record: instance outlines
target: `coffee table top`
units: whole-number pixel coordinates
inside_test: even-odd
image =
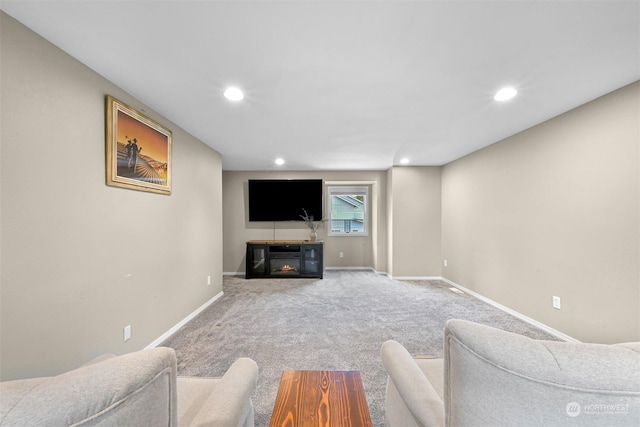
[[[359,371],[283,371],[281,380],[271,420],[270,427],[326,427],[357,426],[366,427],[372,425],[363,385]]]

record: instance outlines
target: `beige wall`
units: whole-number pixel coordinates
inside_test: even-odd
[[[394,167],[389,172],[390,178],[388,184],[391,196],[389,200],[392,217],[389,221],[392,234],[389,240],[392,254],[390,273],[394,277],[412,277],[441,276],[441,186],[441,167]]]
[[[437,168],[393,168],[388,171],[352,172],[221,172],[221,156],[140,102],[0,12],[0,93],[1,145],[0,372],[2,379],[54,374],[77,365],[102,352],[122,353],[143,348],[222,290],[223,252],[225,272],[244,272],[244,242],[254,239],[304,239],[309,235],[304,225],[247,223],[246,216],[246,183],[249,178],[321,178],[327,181],[366,181],[376,183],[375,226],[368,238],[326,238],[326,266],[368,267],[397,276],[441,275],[580,340],[602,342],[640,340],[640,273],[639,83],[634,84],[443,167],[439,190]],[[104,96],[109,93],[173,130],[173,195],[165,196],[107,187],[104,183]],[[431,243],[438,241],[438,193],[441,191],[441,247]],[[122,341],[122,327],[132,324],[133,339]],[[562,310],[551,309],[551,295],[562,297]],[[429,242],[428,246],[415,251],[418,240]],[[212,286],[206,286],[206,275],[212,275]],[[425,228],[414,227],[425,219]]]
[[[144,348],[222,290],[222,196],[220,155],[3,13],[0,13],[1,95],[1,324],[1,379],[54,374],[73,367],[103,352],[123,353]],[[173,195],[167,196],[105,186],[105,94],[112,95],[173,130]],[[123,343],[123,326],[132,325],[132,340]],[[206,286],[206,275],[212,275],[212,285]]]
[[[324,242],[324,267],[368,267],[380,271],[386,271],[386,204],[378,202],[386,197],[386,173],[381,171],[341,172],[317,172],[265,171],[261,172],[223,171],[224,272],[229,273],[245,273],[245,243],[249,240],[265,240],[282,239],[303,240],[309,238],[309,231],[303,223],[287,222],[248,222],[247,185],[249,179],[322,179],[326,182],[348,182],[371,183],[372,190],[370,197],[373,207],[369,236],[327,237],[326,223],[322,225],[318,232],[319,236]],[[343,258],[339,257],[339,252],[343,252]]]
[[[640,277],[639,273],[640,203],[639,151],[640,139],[640,83],[635,83],[443,167],[442,181],[442,252],[449,265],[443,269],[443,276],[453,281],[579,340],[605,343],[640,340]],[[552,309],[552,295],[561,297],[562,310]]]
[[[384,201],[387,213],[387,224],[393,224],[394,220],[393,201],[394,184],[393,181],[393,168],[389,168],[386,172],[387,193]],[[394,276],[393,263],[394,248],[392,244],[389,244],[387,248],[386,267],[387,265],[387,275]],[[394,240],[393,227],[388,225],[386,232],[387,242],[393,242]]]

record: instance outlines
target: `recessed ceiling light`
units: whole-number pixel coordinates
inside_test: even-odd
[[[224,96],[228,99],[234,101],[239,101],[243,99],[244,98],[244,94],[243,93],[239,88],[235,87],[228,87],[224,92]]]
[[[285,162],[285,160],[281,158],[277,158],[275,161],[275,164],[278,165],[283,165]]]
[[[411,161],[407,158],[401,158],[399,162],[404,165],[405,164],[407,164]]]
[[[499,101],[505,101],[511,99],[516,96],[517,92],[516,88],[510,87],[506,87],[501,89],[495,94],[494,99],[494,100]]]

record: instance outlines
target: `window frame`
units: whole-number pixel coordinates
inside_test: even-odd
[[[329,185],[327,188],[327,198],[328,202],[327,207],[328,213],[327,217],[328,219],[327,236],[334,237],[344,236],[345,237],[365,237],[369,236],[370,208],[370,185]],[[333,214],[332,204],[333,200],[333,196],[340,196],[338,195],[360,196],[364,196],[363,225],[363,232],[345,232],[333,231],[332,225],[334,220],[332,216]]]

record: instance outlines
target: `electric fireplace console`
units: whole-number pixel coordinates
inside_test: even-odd
[[[246,247],[246,278],[286,278],[290,277],[305,278],[323,278],[323,243],[298,240],[291,241],[248,241]]]

